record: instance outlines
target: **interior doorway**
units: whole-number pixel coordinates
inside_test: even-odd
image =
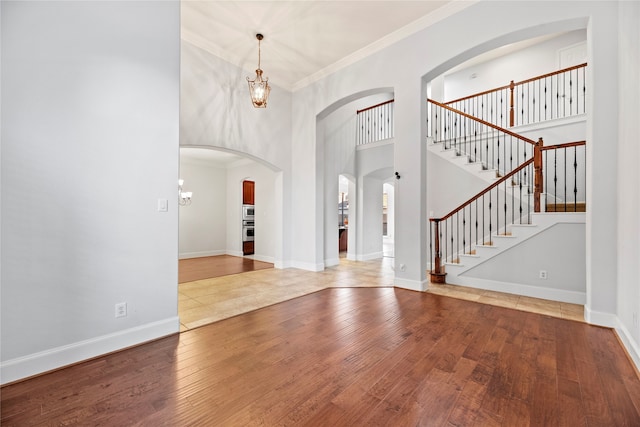
[[[394,192],[395,188],[392,181],[383,183],[383,231],[382,235],[383,243],[383,257],[394,258],[394,253],[395,217],[394,212]]]
[[[347,256],[348,247],[349,225],[349,180],[343,175],[339,175],[338,210],[338,247],[339,255],[342,259]]]

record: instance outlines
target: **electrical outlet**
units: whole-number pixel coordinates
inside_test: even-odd
[[[127,303],[125,302],[120,302],[122,303],[117,303],[115,306],[115,316],[116,318],[125,317],[127,316]]]
[[[540,270],[539,273],[539,278],[545,280],[548,278],[547,271],[545,270]]]

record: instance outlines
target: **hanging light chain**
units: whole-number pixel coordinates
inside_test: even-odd
[[[261,41],[263,38],[264,37],[260,34],[259,34],[256,36],[259,42],[258,62],[258,69],[262,68],[261,67]]]

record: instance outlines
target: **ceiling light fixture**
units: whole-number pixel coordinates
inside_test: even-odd
[[[260,51],[260,43],[264,36],[259,33],[256,36],[258,43],[259,50],[258,53],[258,67],[256,70],[256,78],[252,81],[247,76],[247,80],[253,105],[256,108],[266,108],[270,90],[270,86],[268,84],[268,78],[263,78],[262,76],[263,72],[260,67],[261,52]]]

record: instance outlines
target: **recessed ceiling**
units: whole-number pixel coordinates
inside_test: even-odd
[[[181,5],[181,34],[183,39],[247,71],[247,76],[255,75],[258,59],[258,43],[255,37],[257,33],[263,34],[261,68],[271,84],[289,90],[296,90],[329,73],[402,38],[467,6],[473,2],[423,0],[419,1],[336,1],[332,0],[324,1],[183,1]]]

